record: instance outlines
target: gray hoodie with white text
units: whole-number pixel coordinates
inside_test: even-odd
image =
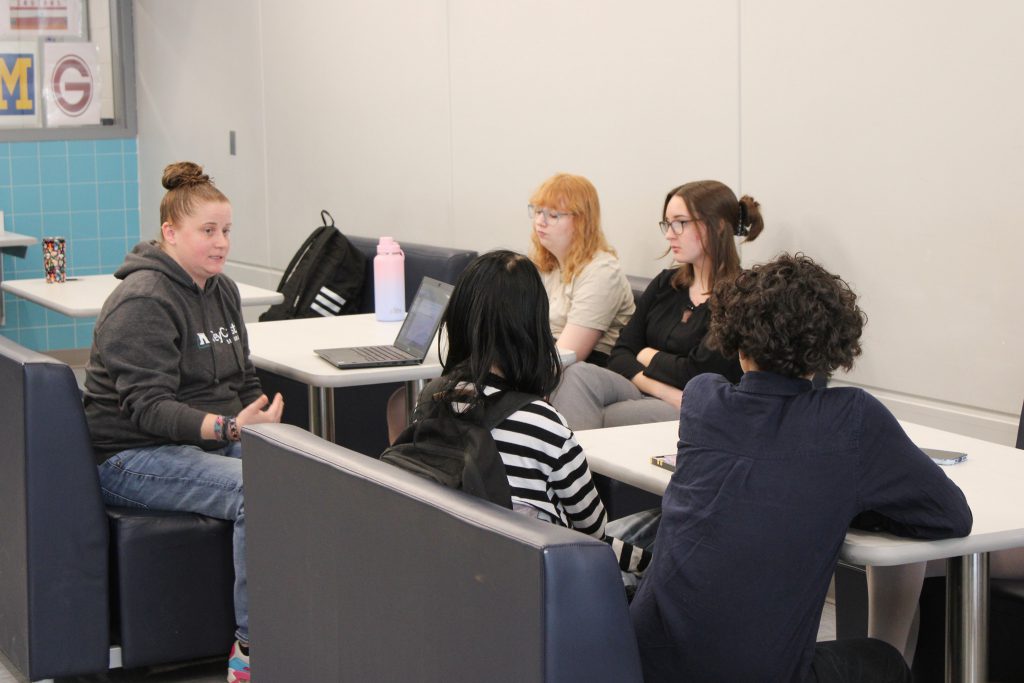
[[[98,464],[121,450],[167,444],[195,444],[210,450],[224,444],[201,440],[200,429],[206,413],[233,416],[262,394],[250,357],[237,286],[225,275],[213,275],[202,289],[155,241],[136,244],[114,276],[123,280],[105,302],[96,323],[85,385],[85,410]]]

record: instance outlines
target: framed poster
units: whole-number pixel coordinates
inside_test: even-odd
[[[38,126],[40,122],[40,107],[38,85],[38,48],[36,43],[12,42],[0,42],[0,127],[23,127]]]
[[[99,63],[99,46],[94,43],[80,43],[61,42],[44,44],[42,90],[45,103],[45,126],[50,127],[92,125],[99,125],[101,116],[101,87]]]
[[[84,0],[0,0],[0,39],[16,39],[22,36],[42,37],[64,37],[86,39],[83,17]]]

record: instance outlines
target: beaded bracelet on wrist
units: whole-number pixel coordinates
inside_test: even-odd
[[[215,416],[215,421],[213,425],[214,437],[216,441],[226,441],[227,439],[225,435],[225,416]]]
[[[225,432],[227,440],[231,442],[236,442],[240,440],[240,428],[235,417],[229,417],[225,423]]]

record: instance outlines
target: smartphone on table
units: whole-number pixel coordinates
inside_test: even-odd
[[[650,462],[654,465],[674,472],[676,468],[676,454],[670,454],[666,455],[652,456]]]
[[[948,466],[957,464],[963,462],[968,458],[967,453],[955,451],[927,448],[920,449],[938,464],[944,466]]]

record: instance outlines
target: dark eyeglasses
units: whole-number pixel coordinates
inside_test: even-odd
[[[676,235],[681,235],[687,223],[696,223],[698,219],[690,219],[680,220],[675,220],[670,222],[664,221],[659,222],[658,224],[663,235],[667,234],[667,233],[670,228]]]

